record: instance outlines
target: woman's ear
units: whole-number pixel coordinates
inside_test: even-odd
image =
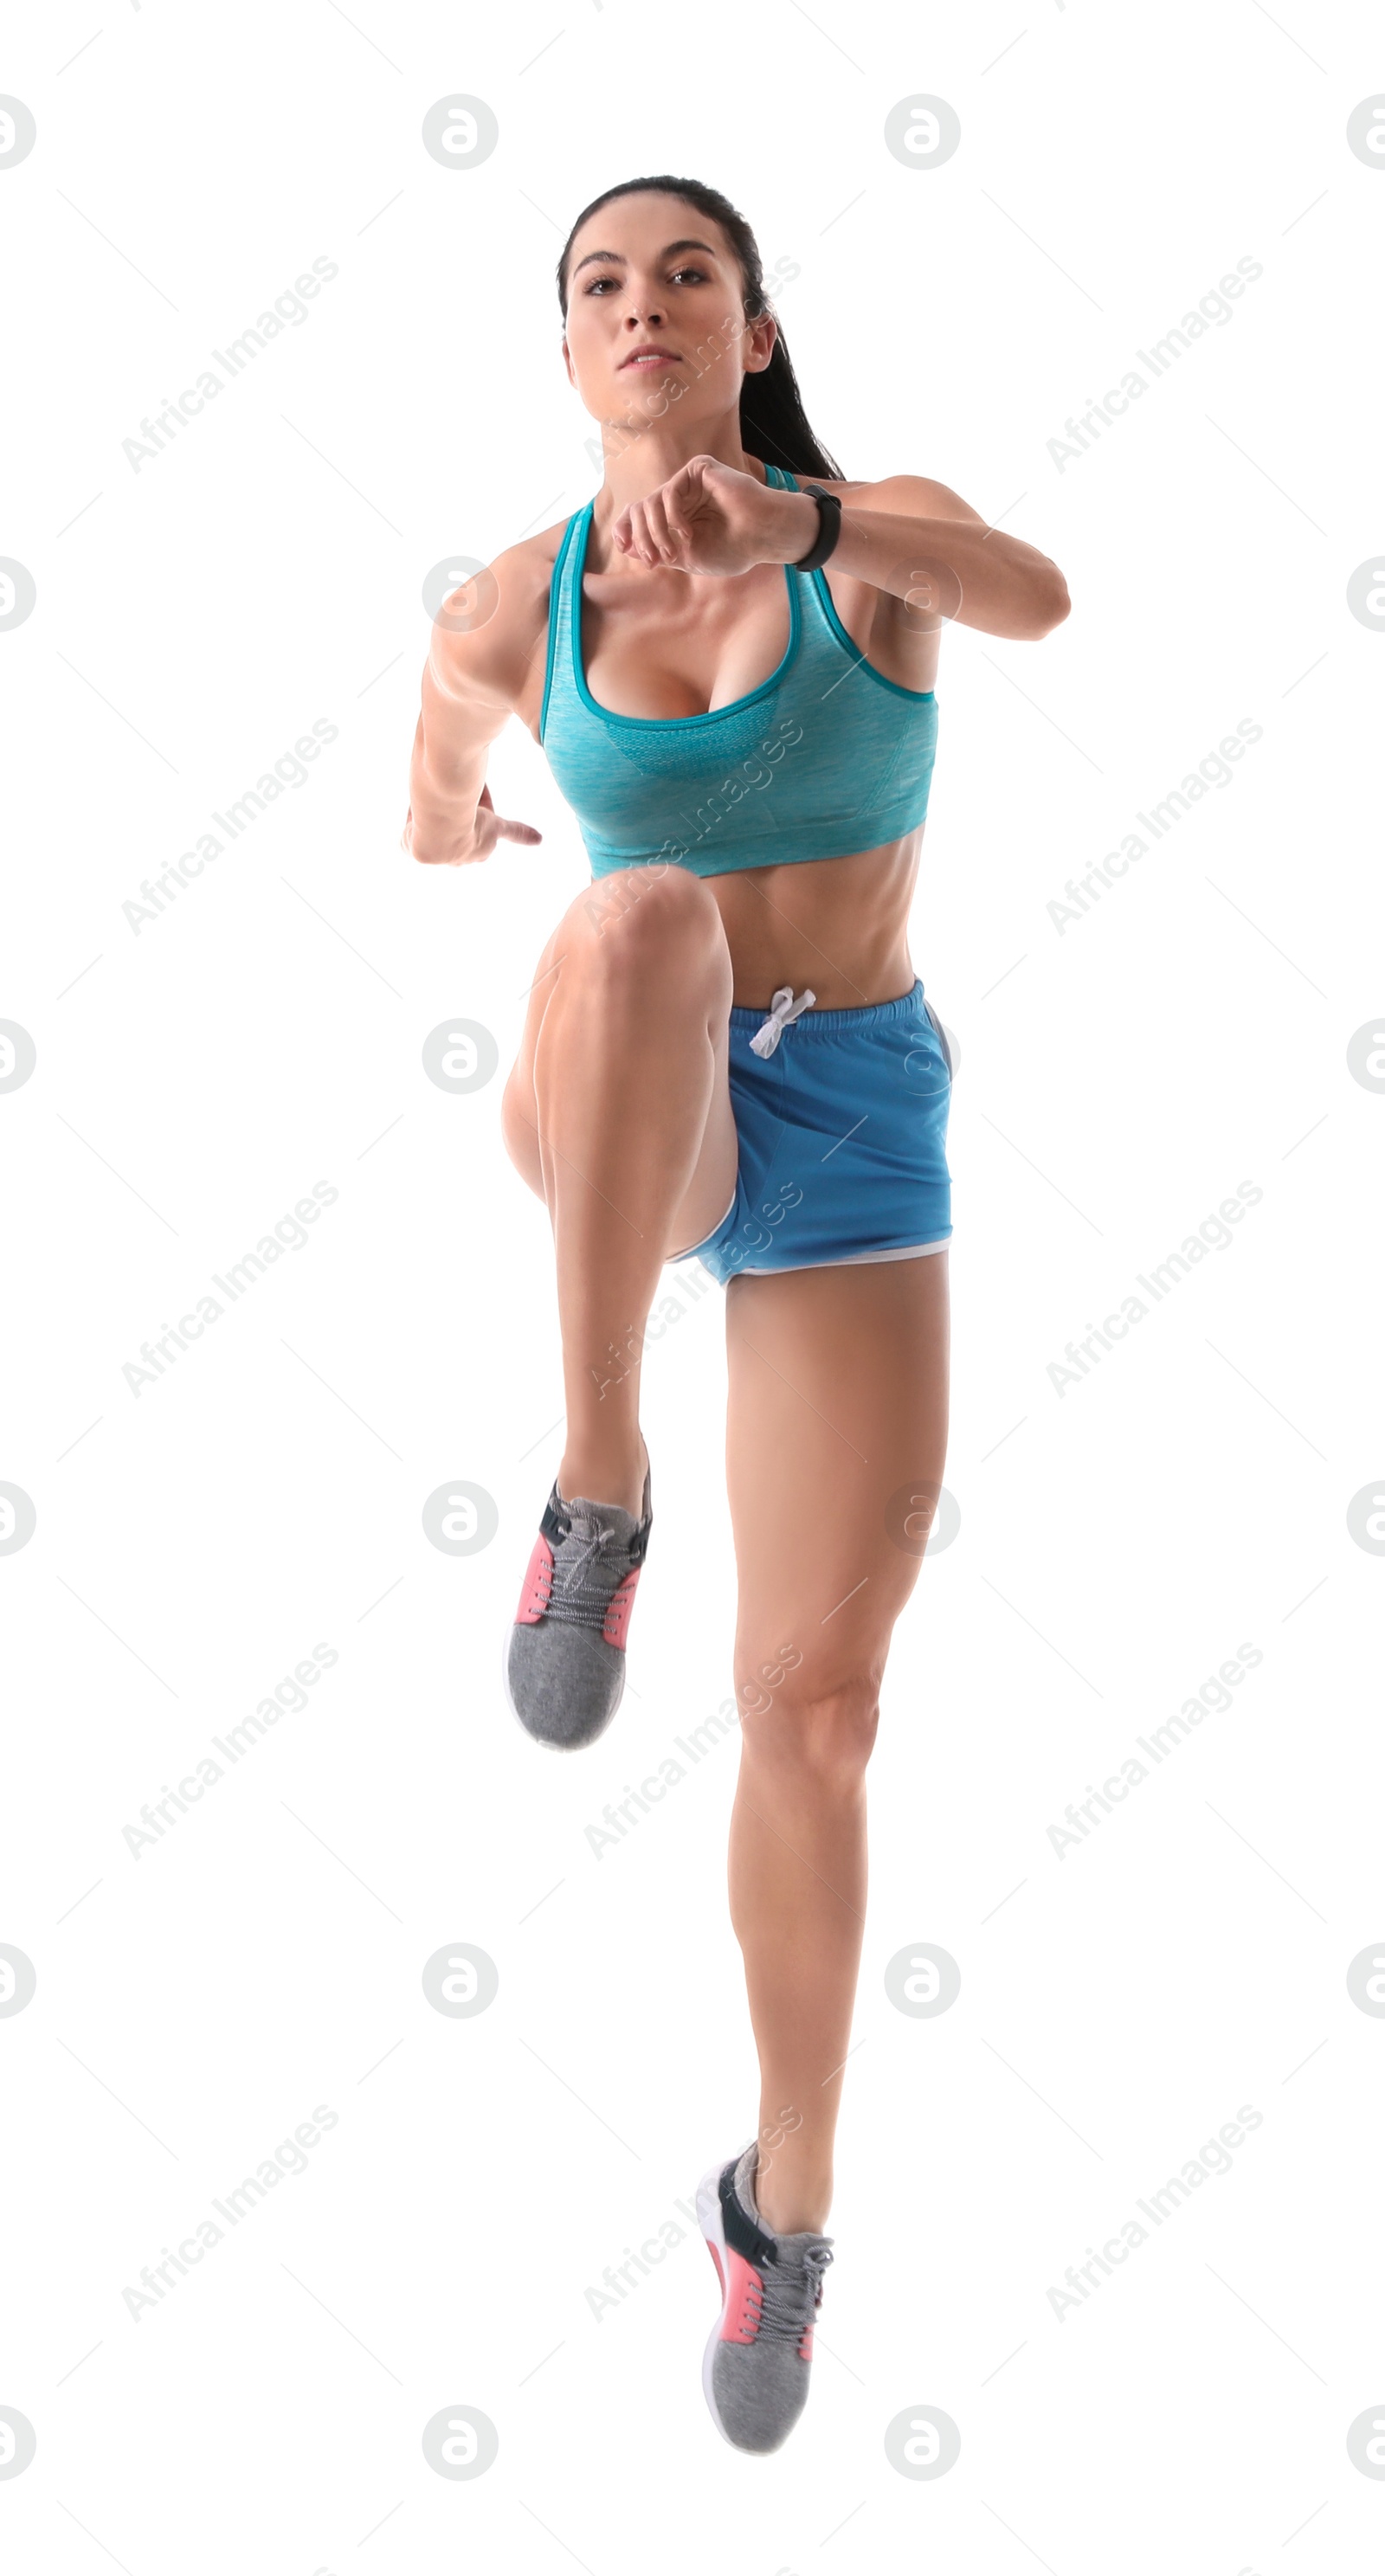
[[[770,363],[777,338],[777,323],[772,313],[765,313],[747,325],[747,339],[743,361],[744,373],[763,372]]]

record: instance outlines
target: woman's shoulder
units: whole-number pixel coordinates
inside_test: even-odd
[[[546,600],[553,570],[575,513],[571,513],[546,528],[524,536],[497,553],[477,580],[493,582],[501,598],[508,596],[515,602]]]
[[[443,601],[435,617],[430,656],[436,680],[451,692],[517,708],[523,697],[536,654],[546,639],[551,578],[572,514],[547,528],[527,535],[502,550]]]
[[[548,526],[517,541],[497,562],[504,560],[523,561],[537,573],[551,572],[568,530],[583,505],[579,504],[577,510],[568,513]]]
[[[984,517],[949,487],[936,479],[905,473],[872,480],[834,480],[824,477],[800,478],[822,482],[823,489],[838,496],[847,507],[866,508],[903,516],[958,520],[985,525]]]

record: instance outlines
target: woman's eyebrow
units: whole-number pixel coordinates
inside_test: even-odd
[[[679,252],[689,249],[700,249],[713,257],[717,256],[709,244],[691,237],[669,243],[658,256],[665,259]],[[600,250],[585,255],[573,271],[574,275],[587,265],[595,261],[608,260],[624,265],[628,264],[624,255],[612,251]]]

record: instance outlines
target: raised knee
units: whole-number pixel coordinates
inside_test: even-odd
[[[769,1704],[745,1708],[742,1718],[742,1740],[755,1762],[777,1772],[810,1776],[822,1785],[848,1788],[861,1779],[874,1747],[878,1726],[878,1683],[864,1673],[829,1685],[812,1686],[800,1675],[788,1676],[782,1688],[764,1693]]]
[[[674,864],[657,864],[620,871],[594,882],[572,905],[568,918],[582,941],[586,969],[614,979],[650,973],[666,960],[685,970],[725,958],[726,946],[719,910],[707,886]]]

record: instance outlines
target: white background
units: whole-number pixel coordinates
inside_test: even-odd
[[[37,607],[0,639],[8,871],[1,1012],[34,1037],[35,1074],[1,1101],[10,1377],[0,1474],[34,1498],[35,1536],[0,1562],[7,1650],[1,1936],[35,1963],[34,2000],[0,2025],[7,2103],[1,2399],[36,2428],[34,2463],[0,2491],[16,2571],[174,2571],[849,2570],[1336,2576],[1381,2565],[1385,2489],[1349,2461],[1347,2426],[1385,2400],[1378,2223],[1382,2024],[1349,1999],[1347,1964],[1385,1934],[1373,1635],[1384,1568],[1348,1531],[1348,1504],[1379,1474],[1379,1096],[1348,1071],[1349,1040],[1379,1009],[1379,636],[1348,611],[1347,581],[1379,543],[1378,247],[1385,177],[1347,149],[1346,118],[1383,76],[1378,24],[1352,7],[951,5],[914,24],[878,5],[444,9],[72,0],[14,11],[0,81],[38,120],[34,151],[0,178],[7,311],[2,552],[30,569]],[[930,1559],[895,1640],[871,1782],[873,1883],[811,2411],[772,2460],[721,2443],[698,2382],[716,2284],[693,2232],[599,2320],[586,2297],[755,2126],[755,2067],[723,1886],[733,1740],[598,1860],[584,1829],[728,1693],[734,1590],[722,1474],[721,1294],[683,1305],[644,1370],[658,1517],[618,1726],[580,1763],[542,1759],[503,1707],[498,1655],[562,1439],[548,1225],[502,1154],[498,1099],[541,940],[586,874],[576,828],[520,726],[493,753],[494,799],[546,836],[476,872],[422,871],[398,854],[432,565],[491,554],[589,497],[591,426],[562,373],[553,267],[571,219],[606,184],[663,168],[719,184],[797,276],[778,307],[814,424],[851,475],[933,474],[1063,566],[1074,611],[1041,649],[951,633],[913,957],[962,1054],[952,1113],[955,1541]],[[320,256],[340,275],[166,451],[134,471],[121,444]],[[308,776],[138,933],[121,909],[320,717],[339,730]],[[138,1858],[122,1830],[321,1641],[339,1661],[276,1729]],[[1126,1803],[1060,1859],[1047,1830],[1247,1641],[1264,1660]],[[309,1235],[138,1395],[123,1367],[320,1180],[339,1193]],[[1220,2175],[1061,2320],[1046,2294],[1246,2104],[1263,2117]],[[1263,734],[1235,771],[1061,936],[1046,908],[1245,718]],[[322,2104],[338,2123],[265,2203],[136,2321],[121,2294]],[[1047,1368],[1245,1180],[1264,1194],[1233,1235],[1061,1396]],[[1245,257],[1264,276],[1062,472],[1047,444]],[[502,1074],[458,1098],[424,1076],[423,1039],[452,1014],[494,1031]],[[499,147],[469,171],[430,160],[419,127],[449,85],[493,107]],[[963,141],[944,167],[903,167],[883,142],[890,108],[921,92],[952,103]],[[496,1498],[499,1535],[470,1558],[428,1544],[424,1498],[460,1477]],[[461,1940],[496,1961],[499,1996],[473,2020],[430,2008],[422,1963]],[[885,1965],[920,1940],[956,1957],[961,1997],[933,2021],[888,2001]],[[421,2428],[461,2404],[492,2419],[499,2458],[469,2483],[434,2474]],[[921,2404],[954,2418],[961,2458],[935,2482],[890,2465],[884,2428]]]

